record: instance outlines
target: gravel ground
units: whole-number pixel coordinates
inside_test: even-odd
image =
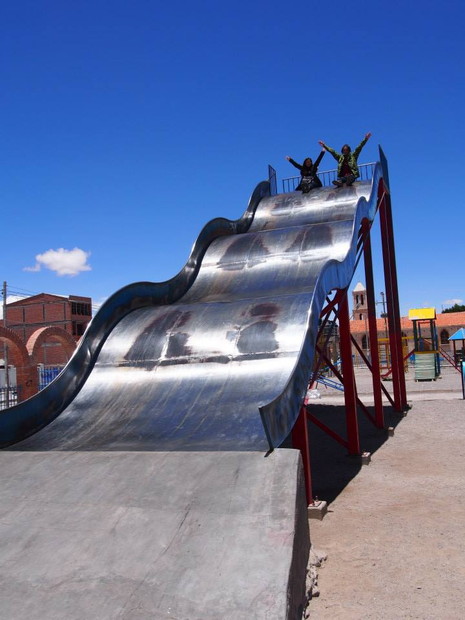
[[[371,464],[362,467],[357,460],[347,456],[345,449],[311,425],[310,429],[314,494],[329,501],[329,511],[322,521],[309,521],[313,551],[328,558],[318,570],[319,595],[310,601],[306,615],[315,620],[390,619],[408,618],[423,619],[461,619],[465,617],[465,437],[465,400],[463,400],[460,375],[451,368],[444,368],[442,378],[434,382],[415,382],[411,371],[407,376],[407,394],[412,407],[405,418],[387,409],[387,423],[395,428],[393,438],[360,419],[361,448],[372,452]],[[322,398],[316,401],[311,410],[333,427],[343,427],[343,394],[321,390]],[[363,401],[369,401],[370,379],[368,371],[357,371],[357,386]]]

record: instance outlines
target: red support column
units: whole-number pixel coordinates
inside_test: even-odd
[[[342,371],[344,382],[344,390],[346,417],[348,448],[350,455],[360,455],[360,447],[357,416],[357,398],[354,369],[353,364],[351,339],[350,334],[350,321],[347,295],[344,295],[339,302],[339,315],[340,343]]]
[[[408,408],[407,402],[403,356],[399,302],[393,227],[391,203],[389,195],[380,183],[380,192],[384,191],[379,207],[382,243],[388,319],[389,336],[395,409],[402,412]]]
[[[309,446],[308,427],[306,407],[304,403],[300,409],[299,415],[295,424],[292,430],[292,444],[294,448],[300,450],[302,458],[305,478],[307,502],[311,506],[314,502],[312,492],[312,487],[311,470]]]
[[[384,416],[380,370],[376,309],[373,271],[370,228],[369,223],[366,220],[363,225],[364,237],[364,264],[365,272],[368,316],[370,356],[375,412],[375,422],[377,427],[384,428]]]

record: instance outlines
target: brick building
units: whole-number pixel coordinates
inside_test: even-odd
[[[2,326],[15,333],[26,346],[30,353],[36,346],[35,361],[45,365],[63,365],[67,363],[71,354],[91,319],[91,297],[72,296],[66,297],[44,293],[6,304],[5,320],[1,322]],[[38,344],[40,339],[40,348]]]

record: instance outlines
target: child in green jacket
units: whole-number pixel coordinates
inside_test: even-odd
[[[338,179],[332,182],[338,187],[342,187],[345,183],[349,187],[359,176],[359,171],[357,161],[359,155],[362,149],[372,134],[370,133],[366,133],[364,138],[352,153],[350,145],[346,144],[342,147],[342,153],[339,153],[332,148],[326,145],[323,141],[319,141],[319,144],[333,156],[338,162],[338,168],[337,173]]]

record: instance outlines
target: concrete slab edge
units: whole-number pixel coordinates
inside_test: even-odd
[[[286,620],[294,620],[302,617],[308,601],[306,585],[308,564],[310,549],[310,538],[307,512],[306,489],[302,461],[299,457],[299,466],[297,470],[296,498],[295,511],[295,527],[292,556],[287,591],[287,609]]]

